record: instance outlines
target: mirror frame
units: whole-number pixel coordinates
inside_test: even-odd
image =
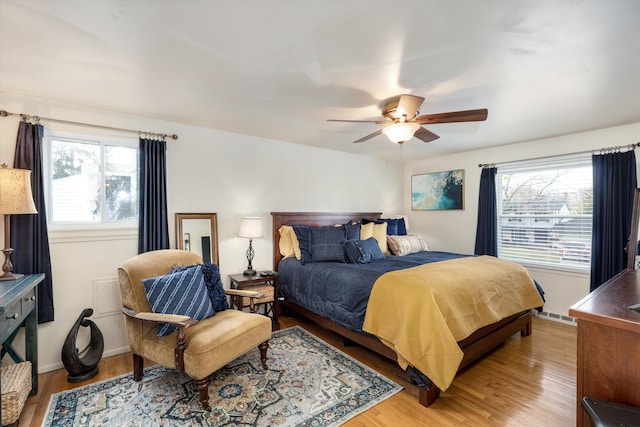
[[[627,269],[635,269],[635,260],[637,252],[638,238],[638,229],[640,221],[640,188],[636,188],[634,191],[634,198],[632,215],[631,222],[631,228],[630,232],[629,241],[627,245]]]
[[[217,213],[175,213],[176,229],[176,245],[177,249],[184,249],[182,238],[183,232],[183,220],[200,219],[209,220],[211,225],[211,262],[219,266],[218,242],[217,227]]]

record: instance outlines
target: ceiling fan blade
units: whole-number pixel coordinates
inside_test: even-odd
[[[425,99],[422,97],[411,95],[401,95],[398,101],[397,109],[395,114],[397,118],[401,118],[404,114],[408,120],[412,119],[417,113],[419,108]]]
[[[357,140],[353,141],[353,143],[359,143],[364,142],[372,138],[381,134],[382,133],[382,129],[380,129],[376,131],[361,138]]]
[[[439,138],[440,137],[436,134],[428,130],[423,127],[421,127],[415,132],[414,136],[419,139],[425,142],[430,142]]]
[[[348,122],[365,123],[386,124],[390,124],[389,120],[380,121],[372,120],[352,120],[332,119],[327,119],[327,121],[336,122]]]
[[[481,121],[486,120],[488,113],[488,109],[478,109],[474,110],[469,110],[453,112],[422,115],[417,117],[413,121],[419,124],[426,124],[445,123],[458,122]]]

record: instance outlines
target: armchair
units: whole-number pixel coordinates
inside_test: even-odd
[[[133,358],[133,376],[135,381],[141,381],[143,376],[143,361],[147,359],[157,364],[183,372],[194,380],[199,393],[200,401],[206,411],[210,410],[208,389],[210,382],[210,375],[233,360],[257,346],[260,350],[262,364],[266,368],[267,349],[272,329],[270,318],[261,315],[230,309],[218,312],[213,316],[199,321],[183,315],[153,313],[145,291],[143,279],[165,275],[175,266],[186,266],[202,263],[201,257],[191,252],[171,249],[142,253],[127,260],[118,269],[118,277],[127,334]],[[164,337],[158,337],[158,322],[176,325],[178,329]],[[232,294],[250,297],[252,308],[254,299],[263,296],[256,292],[231,290]]]

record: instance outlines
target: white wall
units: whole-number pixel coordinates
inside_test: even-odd
[[[254,240],[255,257],[252,265],[258,269],[272,268],[271,211],[371,211],[396,212],[400,210],[402,197],[402,171],[399,163],[385,162],[372,158],[174,123],[65,104],[31,97],[0,92],[0,108],[12,112],[131,129],[179,134],[179,140],[168,140],[167,156],[168,206],[170,218],[171,247],[175,247],[174,213],[217,212],[221,272],[226,286],[226,276],[246,269],[248,240],[236,237],[240,216],[264,216],[264,238]],[[84,231],[50,231],[50,244],[52,259],[55,313],[55,321],[39,325],[39,368],[41,372],[62,367],[60,353],[67,333],[83,309],[91,306],[95,312],[93,318],[105,336],[105,356],[128,351],[117,287],[116,269],[123,261],[137,253],[137,230],[123,229],[106,232]],[[0,161],[12,165],[19,118],[0,118]],[[135,135],[42,121],[48,129],[138,139]]]
[[[478,200],[478,192],[481,170],[477,164],[502,163],[551,155],[558,155],[637,143],[640,138],[640,123],[629,125],[558,137],[515,144],[404,163],[404,193],[402,201],[404,212],[408,212],[412,232],[426,235],[431,249],[463,253],[473,253],[475,242]],[[444,171],[456,169],[465,169],[464,193],[465,191],[464,210],[456,211],[411,211],[411,176],[424,173]],[[568,308],[589,293],[589,274],[534,268],[529,268],[533,277],[540,282],[546,293],[545,311],[568,317]]]

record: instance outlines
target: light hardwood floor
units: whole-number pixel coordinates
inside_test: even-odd
[[[396,364],[356,345],[345,347],[339,336],[303,319],[287,317],[280,317],[280,328],[299,325],[355,358],[404,386],[404,390],[345,423],[346,427],[407,426],[575,426],[576,327],[539,318],[534,319],[533,334],[525,339],[516,334],[495,350],[457,375],[451,387],[429,408],[418,405],[416,387],[404,381]],[[39,394],[28,399],[19,422],[21,426],[40,426],[45,415],[51,394],[132,371],[131,354],[106,357],[100,363],[98,376],[84,383],[71,384],[66,381],[67,372],[63,369],[39,375]]]

